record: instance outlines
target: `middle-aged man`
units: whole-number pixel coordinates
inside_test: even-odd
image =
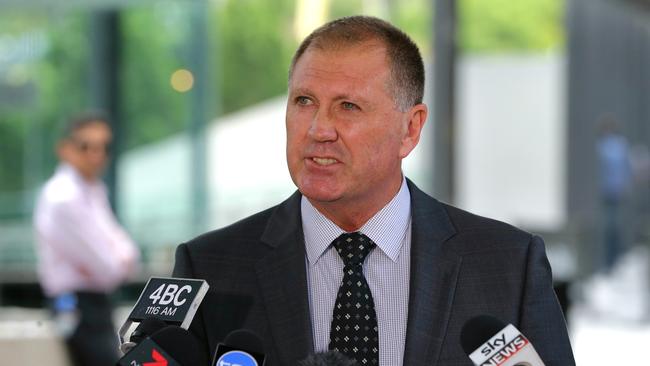
[[[203,344],[206,353],[214,351],[218,342],[234,329],[248,328],[262,337],[269,365],[294,365],[311,353],[335,349],[364,365],[471,365],[458,340],[463,323],[474,316],[488,314],[517,326],[531,341],[547,365],[574,365],[573,358],[563,316],[553,293],[551,273],[541,239],[506,224],[470,214],[430,198],[402,175],[401,162],[417,145],[428,110],[422,102],[424,79],[423,63],[417,47],[403,32],[377,18],[357,16],[336,20],[319,28],[304,40],[294,56],[290,71],[286,119],[288,167],[298,191],[279,205],[178,246],[174,276],[204,278],[211,287],[191,328]]]

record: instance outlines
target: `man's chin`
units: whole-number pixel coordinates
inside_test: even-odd
[[[303,196],[305,196],[313,204],[325,204],[335,202],[341,199],[341,194],[331,189],[325,189],[321,188],[317,189],[304,187],[299,187],[299,190]]]

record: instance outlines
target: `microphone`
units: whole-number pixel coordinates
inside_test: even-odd
[[[168,326],[164,321],[157,318],[146,318],[139,324],[130,336],[130,341],[138,345],[141,341]]]
[[[318,353],[310,355],[305,359],[299,362],[298,366],[357,366],[356,360],[351,359],[339,352],[334,350],[331,350],[326,352]]]
[[[249,330],[241,329],[233,331],[228,334],[223,342],[218,345],[214,357],[213,366],[264,366],[265,358],[262,341],[256,334]]]
[[[120,349],[125,353],[137,343],[138,336],[136,333],[136,339],[125,343],[125,335],[134,322],[142,324],[146,318],[155,318],[161,321],[166,325],[176,325],[188,329],[200,304],[208,290],[209,286],[205,280],[157,277],[151,277],[146,285],[128,317],[118,332],[121,344]],[[150,334],[161,328],[160,323],[156,326],[151,323],[146,327],[153,327]],[[145,334],[138,339],[144,338],[149,334]]]
[[[117,362],[116,366],[190,366],[203,365],[207,364],[206,360],[201,357],[202,353],[194,337],[186,330],[177,326],[168,326],[163,329],[155,333],[150,337],[144,339],[128,353]]]
[[[543,362],[528,339],[511,324],[506,325],[496,318],[486,315],[481,315],[468,320],[462,328],[460,338],[462,348],[476,366],[544,366]]]
[[[134,347],[148,337],[168,326],[165,322],[157,318],[153,318],[145,318],[142,322],[141,321],[135,329],[131,334],[129,338],[129,342],[122,343],[120,346],[120,350],[125,354],[127,353]]]

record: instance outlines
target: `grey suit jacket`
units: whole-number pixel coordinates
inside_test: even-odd
[[[412,223],[410,292],[404,366],[431,365],[473,365],[459,344],[460,330],[467,320],[477,315],[489,314],[514,325],[527,336],[548,366],[575,365],[564,320],[552,287],[551,271],[541,239],[503,223],[474,215],[441,203],[422,192],[409,181],[412,204]],[[267,358],[266,366],[294,365],[313,351],[312,334],[306,277],[305,247],[300,214],[300,195],[297,191],[283,203],[224,228],[204,234],[178,247],[173,276],[206,279],[211,287],[190,328],[199,339],[206,354],[211,354],[230,331],[243,328],[252,330],[262,338]]]

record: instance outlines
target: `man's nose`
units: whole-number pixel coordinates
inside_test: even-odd
[[[308,132],[310,138],[314,139],[315,141],[322,142],[335,141],[337,138],[337,132],[335,122],[333,118],[330,114],[326,109],[319,108],[314,115],[311,122],[310,128]]]

